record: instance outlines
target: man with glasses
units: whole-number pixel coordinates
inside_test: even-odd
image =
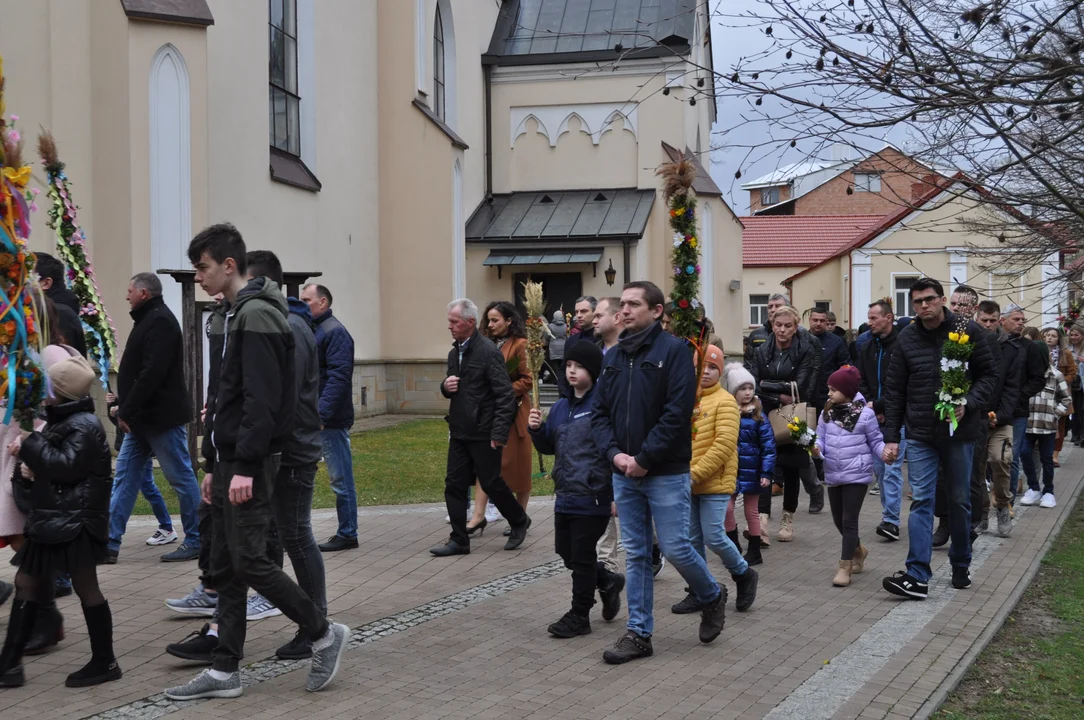
[[[974,322],[957,316],[946,308],[943,287],[935,279],[921,278],[910,287],[910,296],[917,320],[901,332],[885,382],[886,409],[884,462],[896,462],[903,429],[907,438],[906,457],[913,496],[908,522],[909,548],[905,571],[884,579],[883,586],[890,593],[912,599],[926,599],[932,571],[930,566],[935,493],[939,471],[943,470],[949,502],[948,514],[951,531],[950,557],[953,588],[970,588],[970,478],[974,447],[981,423],[986,422],[986,407],[997,386],[998,369],[987,334]],[[972,350],[968,366],[971,386],[961,404],[955,406],[956,429],[934,409],[939,400],[942,348],[951,332],[961,332],[969,336]]]

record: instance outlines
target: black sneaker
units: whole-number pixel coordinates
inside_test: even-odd
[[[928,597],[928,583],[922,582],[905,572],[897,572],[893,576],[883,579],[883,588],[892,594],[912,599],[923,600]]]
[[[892,523],[886,521],[877,526],[876,533],[877,535],[890,541],[898,541],[900,536],[899,527]]]
[[[607,622],[613,621],[621,609],[621,593],[625,586],[626,581],[625,576],[619,573],[611,573],[611,581],[609,585],[606,589],[600,589],[599,593],[602,603],[602,619]]]
[[[117,564],[119,557],[119,550],[107,549],[106,564]]]
[[[635,659],[652,656],[653,652],[651,637],[642,637],[629,630],[612,648],[604,652],[603,658],[606,663],[616,665],[625,663]]]
[[[175,657],[207,664],[211,664],[213,652],[219,645],[219,638],[208,634],[211,625],[205,623],[200,631],[192,633],[181,642],[167,645],[166,651]]]
[[[683,599],[673,605],[671,609],[673,614],[691,614],[700,610],[704,607],[696,598],[689,588],[686,588],[687,596]]]
[[[725,622],[725,607],[727,600],[727,589],[719,584],[720,594],[716,600],[703,608],[701,612],[701,622],[699,630],[699,638],[702,643],[710,643],[719,636],[724,628]]]
[[[306,659],[312,657],[312,641],[302,635],[301,631],[298,631],[292,640],[277,649],[275,654],[279,659],[290,660]]]
[[[659,545],[655,542],[652,549],[652,561],[653,577],[657,577],[665,566],[665,559],[661,552]]]
[[[932,543],[932,547],[941,547],[948,543],[950,539],[950,528],[949,523],[945,520],[940,520],[936,529],[933,534]]]
[[[590,634],[592,630],[590,623],[589,618],[577,615],[571,612],[568,612],[556,622],[552,624],[548,627],[548,631],[553,637],[567,639],[582,635]]]
[[[318,545],[320,552],[333,552],[351,549],[355,549],[359,547],[359,543],[357,537],[349,538],[336,534],[327,541]]]
[[[971,580],[968,567],[962,567],[954,566],[952,576],[952,586],[957,589],[967,589],[971,587]]]

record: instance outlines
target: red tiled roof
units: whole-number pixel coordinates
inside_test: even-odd
[[[838,215],[834,216],[752,216],[740,218],[744,225],[743,238],[743,266],[748,267],[789,266],[811,266],[819,264],[829,258],[884,221],[885,215]]]

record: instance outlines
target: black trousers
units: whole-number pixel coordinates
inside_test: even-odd
[[[780,474],[782,476],[783,496],[783,511],[792,513],[797,510],[802,482],[802,469],[798,467],[784,466],[776,464],[776,483],[778,483]],[[758,496],[758,511],[762,514],[771,515],[772,492],[770,488],[765,488]],[[762,527],[762,534],[767,534],[767,529]]]
[[[511,526],[519,526],[526,522],[526,514],[501,476],[502,448],[493,449],[488,441],[467,441],[451,438],[449,444],[445,490],[445,499],[452,526],[451,540],[462,546],[469,546],[470,542],[467,532],[467,493],[476,478],[489,499]]]
[[[990,499],[986,484],[986,463],[989,428],[985,424],[980,427],[980,435],[975,439],[970,484],[970,496],[971,512],[970,527],[972,534],[976,533],[983,517],[989,515]],[[941,521],[948,522],[948,503],[943,465],[939,470],[935,494],[935,516]]]
[[[273,515],[271,506],[274,481],[279,468],[278,455],[265,459],[260,472],[253,477],[253,498],[239,505],[232,504],[228,498],[229,485],[236,471],[232,463],[220,462],[215,469],[212,494],[213,543],[211,557],[213,587],[218,590],[219,646],[214,652],[212,668],[224,672],[235,672],[243,655],[246,632],[247,591],[250,586],[264,596],[300,627],[303,634],[315,642],[327,632],[328,621],[311,599],[273,561],[268,551],[268,536]]]
[[[599,566],[595,547],[608,526],[610,516],[554,513],[555,533],[555,550],[572,572],[573,594],[571,609],[574,614],[587,618],[595,600],[595,590],[609,586],[609,572]]]
[[[869,490],[868,485],[856,483],[826,487],[833,521],[842,536],[841,560],[852,560],[855,550],[859,543],[859,518],[863,502]]]

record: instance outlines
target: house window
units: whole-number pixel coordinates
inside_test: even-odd
[[[819,301],[815,301],[814,306],[815,309],[826,313],[831,311],[831,300],[821,300]]]
[[[441,11],[438,4],[435,17],[434,38],[434,85],[433,108],[436,115],[443,121],[446,115],[445,78],[445,47],[443,21]]]
[[[910,286],[919,278],[916,276],[894,276],[894,296],[895,300],[894,307],[895,317],[912,316],[910,297]]]
[[[297,13],[295,0],[269,0],[269,85],[270,145],[278,150],[300,157],[300,98],[298,92]]]
[[[750,326],[762,326],[768,319],[768,305],[769,295],[765,294],[761,295],[749,295],[750,313]]]
[[[779,201],[779,187],[773,187],[771,188],[765,188],[761,189],[761,206],[767,206],[777,204]]]
[[[855,190],[859,192],[881,192],[881,178],[879,173],[855,173]]]

